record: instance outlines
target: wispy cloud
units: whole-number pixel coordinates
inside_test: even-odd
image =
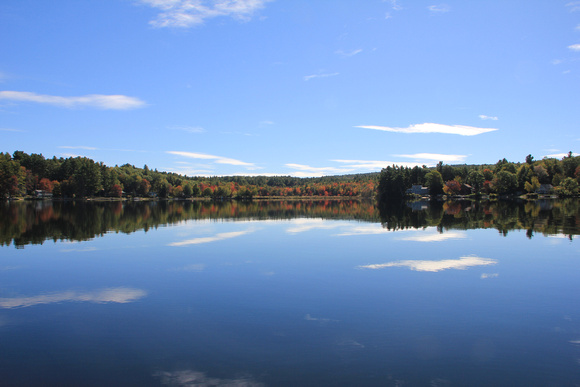
[[[73,158],[82,157],[86,157],[86,156],[78,154],[72,153],[61,153],[60,156],[66,158]]]
[[[138,108],[145,106],[145,102],[137,98],[121,95],[102,95],[96,94],[74,97],[64,97],[60,96],[44,95],[31,92],[11,91],[0,91],[0,100],[6,100],[20,102],[30,102],[51,105],[61,107],[69,108],[88,107],[106,110],[126,110]]]
[[[580,1],[574,1],[567,3],[565,6],[569,8],[569,12],[573,12],[580,11]]]
[[[118,303],[126,303],[135,301],[147,295],[146,291],[140,289],[119,287],[117,288],[107,288],[90,292],[86,292],[68,291],[56,293],[50,293],[36,296],[24,297],[0,298],[0,308],[11,309],[13,308],[28,307],[41,304],[46,304],[75,301],[80,302],[109,303],[109,302]]]
[[[262,9],[269,0],[139,0],[139,3],[144,4],[161,11],[155,20],[149,23],[155,27],[171,27],[186,28],[202,24],[208,19],[219,17],[230,17],[247,22],[257,10]]]
[[[480,277],[482,279],[496,278],[500,275],[497,273],[482,273]]]
[[[379,170],[388,166],[396,165],[404,167],[409,167],[420,166],[425,163],[419,162],[412,162],[390,161],[364,160],[344,160],[338,159],[331,161],[347,164],[345,167],[354,170],[363,170],[374,171]]]
[[[333,77],[339,75],[338,71],[334,73],[326,73],[320,74],[308,75],[303,77],[304,81],[308,81],[312,79],[319,78]]]
[[[386,0],[384,1],[389,1],[391,4],[391,8],[394,10],[402,10],[403,8],[399,3],[399,1],[397,0]]]
[[[417,271],[438,272],[444,270],[453,269],[464,270],[470,267],[492,265],[496,264],[498,261],[496,260],[474,256],[468,256],[457,259],[452,259],[436,261],[426,260],[407,260],[392,262],[381,264],[375,264],[359,266],[359,268],[368,269],[383,269],[389,267],[407,267],[412,270]]]
[[[543,156],[543,158],[552,158],[561,159],[568,156],[569,153],[558,153],[554,154],[551,154]],[[574,156],[574,157],[579,155],[578,153],[574,153],[573,151],[572,156]]]
[[[347,51],[339,50],[335,51],[335,53],[341,56],[346,57],[351,57],[356,55],[362,52],[364,50],[362,49],[355,49],[357,50]]]
[[[479,118],[483,120],[492,120],[497,121],[498,119],[499,118],[495,116],[479,115]]]
[[[575,44],[568,46],[569,49],[573,51],[580,51],[580,44]]]
[[[172,126],[174,127],[169,127],[170,130],[174,130],[197,134],[204,133],[207,131],[204,128],[196,126]]]
[[[438,5],[432,5],[427,7],[429,11],[433,12],[434,13],[445,13],[450,11],[450,7],[446,4],[442,4]]]
[[[242,166],[246,167],[250,169],[255,166],[255,164],[242,161],[230,158],[219,156],[212,155],[201,153],[188,152],[180,151],[167,151],[166,153],[193,159],[213,160],[214,163],[221,164],[225,164],[238,166]]]
[[[310,176],[319,176],[334,173],[345,173],[352,172],[353,169],[340,168],[332,167],[312,167],[307,165],[297,164],[289,163],[284,165],[288,167],[299,171],[302,173],[295,173],[295,176],[301,176],[305,177]]]
[[[219,233],[214,236],[206,237],[200,237],[172,243],[168,244],[168,246],[173,246],[177,247],[193,245],[208,243],[220,241],[233,238],[238,237],[254,232],[254,230],[247,230],[243,231],[224,233]]]
[[[447,163],[452,162],[463,162],[467,156],[465,155],[440,154],[427,153],[419,153],[415,154],[406,154],[392,155],[396,157],[410,158],[418,160],[442,161]]]
[[[97,150],[97,148],[96,147],[82,146],[60,146],[57,148],[66,149],[75,149],[92,150]]]
[[[437,133],[452,134],[466,136],[473,136],[498,130],[495,128],[481,128],[459,125],[448,125],[432,123],[425,123],[412,125],[406,128],[402,128],[368,125],[355,126],[358,128],[370,129],[382,131],[411,134],[420,133]]]

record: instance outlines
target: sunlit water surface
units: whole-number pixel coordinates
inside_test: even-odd
[[[505,236],[496,229],[438,229],[433,226],[392,231],[379,222],[322,217],[238,217],[183,220],[129,233],[110,231],[83,241],[60,240],[15,247],[14,243],[0,247],[0,385],[5,386],[398,386],[574,386],[580,384],[580,246],[574,236],[510,230]]]

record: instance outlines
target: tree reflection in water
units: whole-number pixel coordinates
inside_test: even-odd
[[[431,201],[400,203],[391,203],[378,207],[372,201],[340,200],[304,201],[296,200],[279,201],[221,202],[195,201],[109,202],[74,201],[70,202],[39,201],[35,202],[4,202],[0,204],[0,245],[5,246],[12,244],[19,248],[29,244],[41,244],[47,240],[85,241],[112,232],[130,233],[188,220],[203,219],[219,219],[240,220],[308,218],[350,220],[379,223],[389,230],[396,230],[435,226],[441,232],[452,229],[494,228],[505,235],[511,230],[526,230],[526,235],[531,238],[535,233],[550,234],[564,234],[571,239],[580,233],[580,199],[564,199],[560,200],[470,201]]]

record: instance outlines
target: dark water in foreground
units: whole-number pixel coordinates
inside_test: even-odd
[[[365,202],[153,203],[0,203],[0,386],[542,386],[580,386],[580,204],[579,200],[519,203],[422,203],[379,210]]]

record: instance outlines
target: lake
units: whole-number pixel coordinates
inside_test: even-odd
[[[540,201],[524,202],[419,202],[380,208],[363,201],[148,202],[0,202],[0,386],[578,386],[580,380],[580,200]]]

